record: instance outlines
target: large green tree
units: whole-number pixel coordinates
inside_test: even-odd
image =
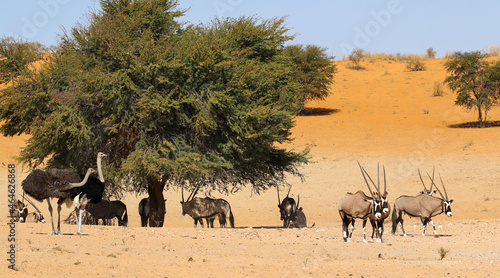
[[[449,74],[444,81],[449,87],[453,91],[458,94],[455,103],[468,109],[476,109],[478,112],[478,122],[480,127],[485,127],[487,119],[488,112],[496,101],[499,99],[500,61],[493,65],[487,61],[485,54],[477,50],[472,52],[458,52],[454,53],[453,57],[445,63],[445,68]]]
[[[150,226],[163,226],[165,207],[163,192],[166,186],[202,187],[209,191],[234,192],[249,184],[257,192],[286,182],[285,174],[300,175],[297,166],[308,161],[307,156],[308,149],[298,152],[287,150],[279,146],[291,140],[290,130],[294,123],[293,119],[303,106],[300,90],[302,86],[296,79],[296,67],[289,57],[283,53],[284,44],[294,37],[288,35],[283,18],[264,20],[252,17],[215,20],[205,25],[183,26],[175,20],[184,13],[177,9],[177,0],[101,0],[102,10],[90,14],[87,25],[78,25],[65,35],[42,69],[18,77],[13,85],[1,92],[0,118],[4,121],[2,132],[6,135],[28,133],[32,135],[19,159],[35,168],[45,161],[51,166],[72,167],[81,171],[94,164],[96,152],[102,151],[110,155],[105,167],[107,194],[119,193],[123,190],[149,193],[152,211],[150,219]]]

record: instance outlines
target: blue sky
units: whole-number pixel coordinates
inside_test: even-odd
[[[471,1],[449,0],[438,1],[432,0],[385,0],[381,1],[341,0],[313,0],[309,1],[285,0],[196,0],[190,1],[180,0],[180,8],[190,8],[181,20],[193,23],[207,23],[215,17],[257,16],[266,19],[276,17],[287,16],[286,24],[296,36],[293,43],[318,45],[327,48],[328,54],[338,57],[345,55],[355,46],[371,52],[402,53],[424,53],[432,46],[440,58],[448,51],[462,51],[481,50],[487,47],[500,45],[498,30],[500,26],[500,1],[494,0]],[[77,22],[85,24],[86,20],[85,16],[89,9],[99,9],[99,0],[1,0],[2,8],[0,12],[0,36],[15,36],[49,45],[57,44],[58,34],[62,34],[64,28],[69,31]]]

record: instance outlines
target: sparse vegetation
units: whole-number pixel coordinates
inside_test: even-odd
[[[434,84],[433,92],[433,96],[443,96],[444,94],[444,90],[441,82],[437,81]]]
[[[450,250],[448,249],[443,248],[445,247],[441,247],[437,250],[440,256],[440,259],[443,260],[447,254],[448,254]]]
[[[354,65],[352,68],[358,70],[363,69],[360,64],[360,63],[363,58],[365,54],[365,52],[364,50],[359,48],[354,48],[348,58]]]
[[[426,67],[423,61],[424,59],[418,56],[412,56],[407,62],[407,70],[412,71],[425,71],[426,69]]]
[[[427,58],[430,59],[434,59],[436,57],[436,53],[438,53],[431,47],[430,46],[427,50]]]

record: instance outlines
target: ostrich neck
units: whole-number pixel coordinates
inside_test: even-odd
[[[99,179],[103,184],[105,182],[102,172],[101,159],[103,158],[99,157],[97,159],[97,166],[98,170],[97,168]]]
[[[75,187],[79,187],[84,185],[87,182],[90,175],[92,171],[92,169],[89,169],[86,174],[83,180],[79,183],[70,183],[68,184],[69,186],[61,190],[67,190]]]

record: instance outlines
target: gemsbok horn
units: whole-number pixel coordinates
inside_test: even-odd
[[[372,213],[376,219],[380,218],[382,213],[380,195],[375,196],[365,176],[365,172],[361,165],[357,162],[360,168],[364,179],[370,193],[371,197],[367,196],[364,192],[360,190],[353,194],[348,192],[339,200],[338,205],[339,214],[342,220],[343,238],[345,242],[349,242],[352,236],[352,232],[354,229],[355,218],[366,219]],[[363,242],[367,243],[365,233],[366,221],[363,222]],[[351,231],[349,234],[349,226],[351,224]]]

